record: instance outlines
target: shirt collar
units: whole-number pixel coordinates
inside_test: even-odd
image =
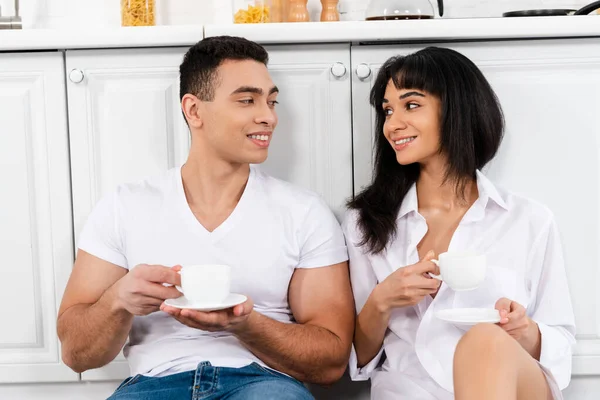
[[[509,210],[508,206],[496,187],[481,171],[477,170],[476,173],[479,196],[479,198],[483,200],[483,205],[487,207],[488,200],[490,199],[496,203],[500,207],[507,211]]]
[[[402,218],[411,212],[418,212],[418,203],[416,187],[416,183],[414,183],[409,190],[405,196],[403,200],[399,211],[398,218]]]
[[[508,206],[503,198],[495,186],[481,171],[477,170],[476,175],[479,197],[474,205],[474,208],[479,208],[483,212],[491,200],[503,209],[508,211]],[[413,184],[407,193],[401,205],[398,215],[399,219],[414,211],[414,212],[418,212],[418,201],[416,188],[416,184]]]

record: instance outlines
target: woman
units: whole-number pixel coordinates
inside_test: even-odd
[[[571,347],[574,342],[574,321],[557,229],[551,212],[544,206],[496,187],[480,171],[495,155],[502,140],[504,124],[502,112],[494,92],[480,71],[469,59],[452,50],[430,47],[408,56],[391,58],[381,68],[371,93],[371,103],[376,111],[376,152],[373,182],[350,203],[344,227],[350,254],[350,270],[358,315],[350,368],[353,380],[372,379],[372,399],[502,399],[562,399],[560,390],[569,384],[571,369]],[[486,280],[475,290],[457,292],[427,275],[438,271],[432,259],[444,252],[464,250],[485,254],[487,259]],[[480,324],[470,328],[451,324],[434,317],[438,309],[480,307],[498,309],[501,319],[498,324]]]

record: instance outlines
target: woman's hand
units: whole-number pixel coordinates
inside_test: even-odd
[[[436,293],[441,283],[440,281],[432,278],[427,275],[429,273],[439,274],[439,268],[431,261],[435,255],[431,250],[422,260],[415,264],[400,268],[391,274],[382,282],[376,287],[373,293],[375,302],[379,311],[385,314],[389,314],[394,308],[398,308],[417,305],[426,296]]]
[[[519,342],[524,349],[532,355],[535,359],[539,360],[541,349],[541,336],[538,325],[526,315],[526,310],[523,306],[516,302],[506,298],[501,298],[496,302],[495,309],[499,310],[501,319],[498,325],[504,329],[509,335]]]

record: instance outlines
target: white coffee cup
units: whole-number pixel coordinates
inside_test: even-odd
[[[231,267],[227,265],[209,264],[203,265],[187,265],[183,266],[179,273],[181,274],[181,286],[177,286],[177,289],[184,294],[185,298],[191,301],[201,303],[219,304],[227,298],[230,292],[231,276]]]
[[[439,255],[438,260],[431,260],[440,268],[440,275],[428,274],[433,278],[437,279],[444,282],[452,289],[456,291],[464,291],[476,289],[485,279],[486,271],[486,258],[484,254],[480,254],[473,252],[446,252]]]

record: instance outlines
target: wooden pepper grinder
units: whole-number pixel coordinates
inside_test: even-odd
[[[310,21],[310,19],[307,7],[308,0],[289,0],[289,7],[288,22],[306,22]]]
[[[321,0],[322,7],[321,20],[322,22],[337,21],[340,19],[339,14],[337,7],[340,0]]]

